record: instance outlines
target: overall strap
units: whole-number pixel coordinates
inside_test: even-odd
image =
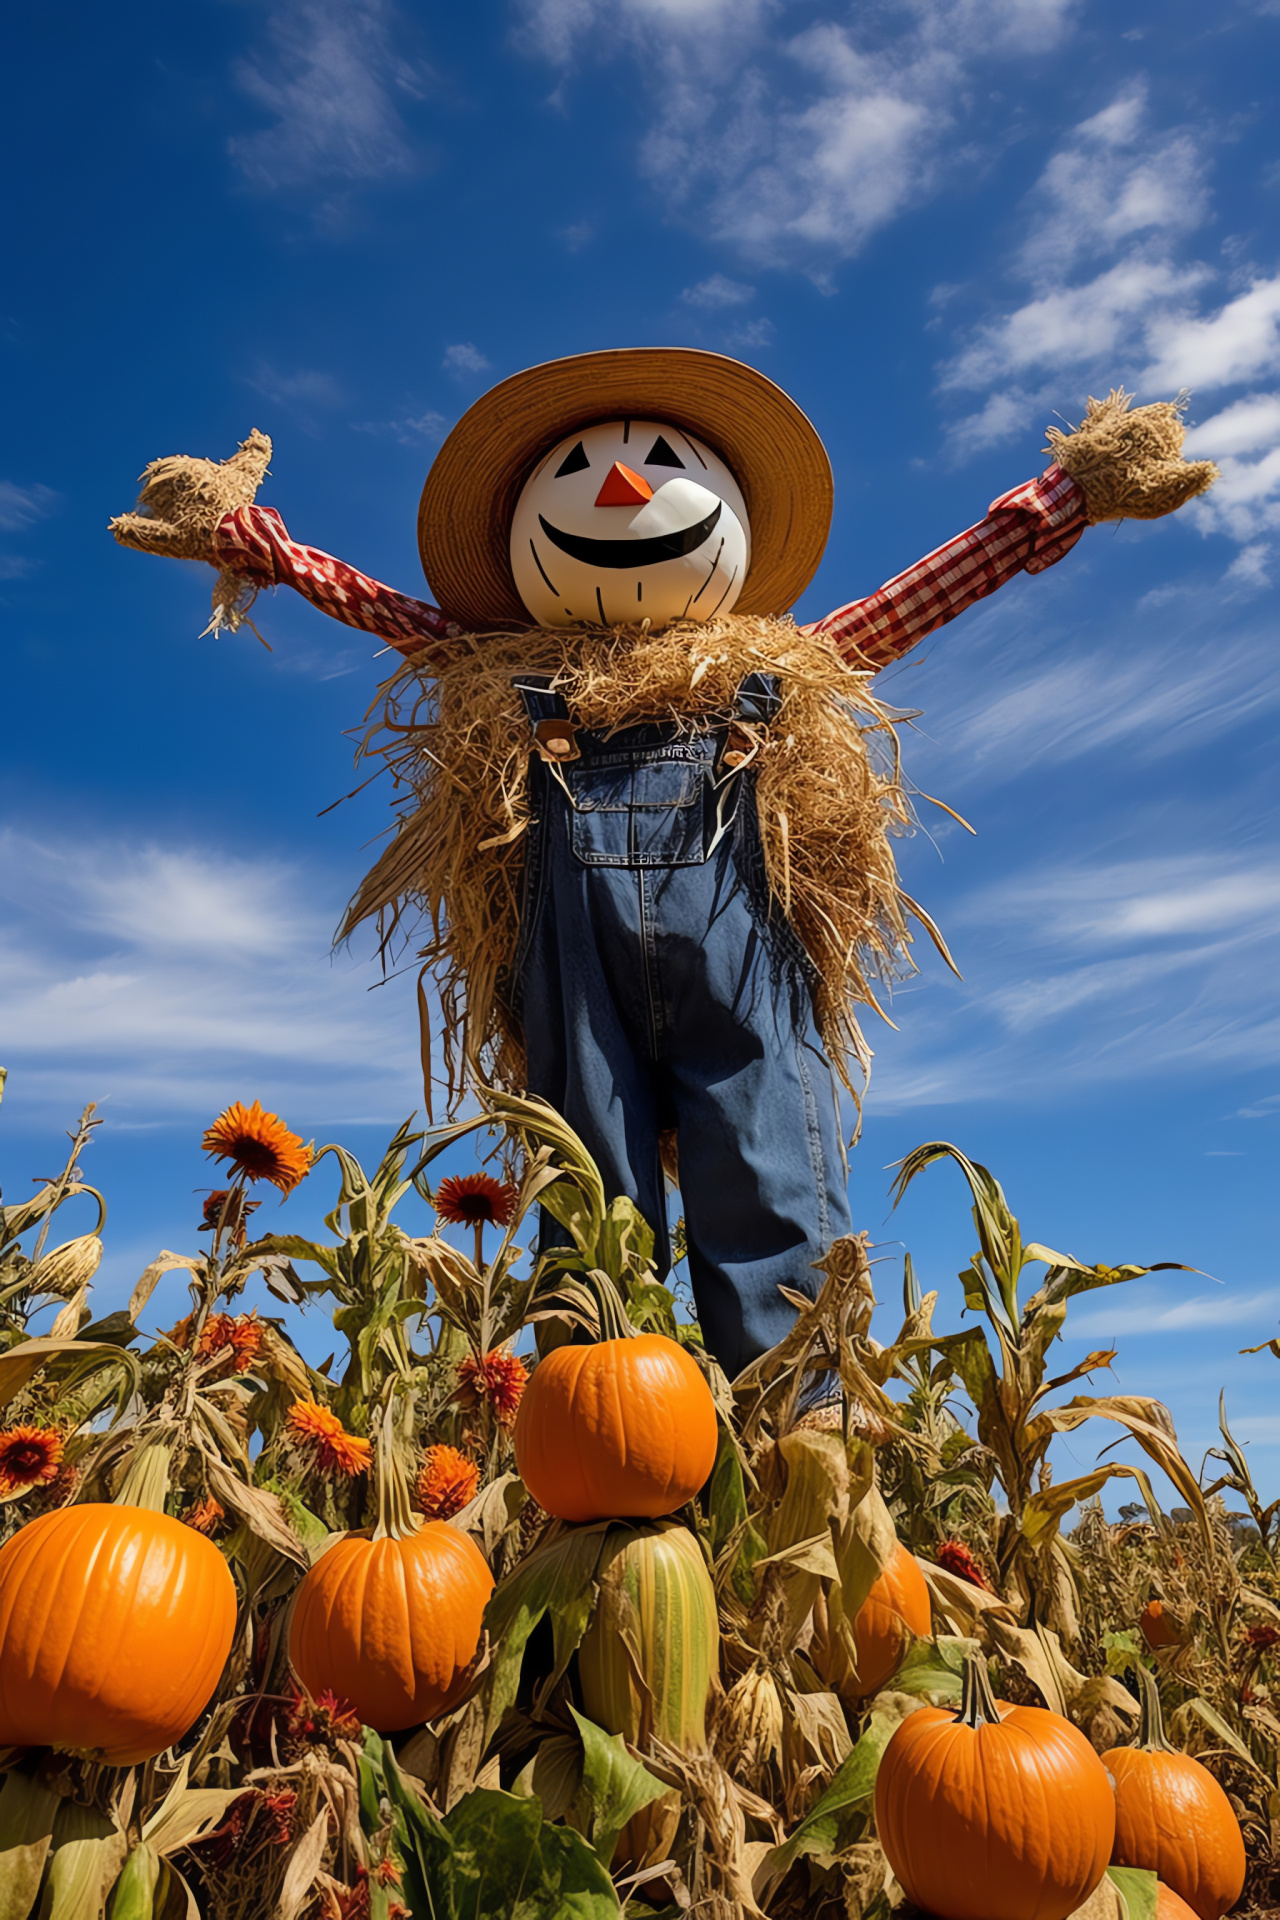
[[[575,728],[563,695],[552,688],[553,675],[525,674],[513,677],[512,685],[519,694],[533,732],[535,749],[544,761],[554,765],[580,758]]]

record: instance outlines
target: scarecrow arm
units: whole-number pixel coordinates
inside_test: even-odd
[[[444,614],[431,605],[399,593],[329,555],[291,540],[278,511],[249,504],[224,515],[213,531],[211,559],[221,568],[242,577],[252,592],[265,585],[290,585],[320,610],[353,627],[378,635],[405,654],[416,654],[455,631]]]
[[[994,501],[985,519],[886,584],[873,596],[835,611],[809,629],[826,637],[850,663],[877,670],[897,659],[928,634],[992,592],[1019,571],[1038,573],[1059,560],[1078,540],[1086,525],[1125,518],[1158,518],[1175,510],[1211,486],[1219,471],[1211,462],[1187,462],[1181,457],[1187,396],[1130,410],[1132,396],[1117,388],[1103,402],[1089,398],[1085,420],[1074,430],[1048,429],[1053,464],[1042,475]]]
[[[994,591],[1020,571],[1040,572],[1062,558],[1079,539],[1089,521],[1084,493],[1076,481],[1055,464],[1038,477],[993,502],[985,518],[884,585],[876,594],[834,611],[808,629],[827,639],[850,664],[876,671],[899,658],[927,635]]]

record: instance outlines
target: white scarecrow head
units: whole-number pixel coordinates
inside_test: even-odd
[[[647,618],[656,627],[681,619],[707,620],[730,611],[741,593],[751,556],[750,530],[743,494],[727,465],[709,446],[680,429],[658,421],[629,418],[603,422],[569,434],[547,453],[520,491],[511,525],[510,558],[516,588],[528,613],[542,626],[635,624]]]

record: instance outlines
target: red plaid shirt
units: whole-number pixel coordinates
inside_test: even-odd
[[[1083,491],[1062,469],[1052,464],[1043,474],[995,500],[984,519],[921,560],[867,598],[836,610],[806,629],[827,637],[846,660],[874,671],[898,659],[922,638],[995,590],[1019,571],[1038,573],[1058,561],[1076,543],[1088,522]],[[394,591],[332,557],[291,540],[277,511],[250,505],[225,516],[215,532],[217,562],[259,585],[290,584],[321,610],[349,625],[377,634],[406,655],[420,652],[456,631],[445,615],[431,605]]]

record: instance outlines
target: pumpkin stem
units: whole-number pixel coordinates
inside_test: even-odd
[[[388,1392],[376,1446],[378,1517],[373,1536],[375,1540],[384,1538],[401,1539],[410,1537],[418,1531],[422,1521],[412,1508],[409,1484],[396,1447],[394,1415],[394,1389]],[[407,1418],[413,1417],[411,1403]]]
[[[624,1338],[636,1337],[637,1330],[630,1322],[622,1296],[616,1282],[602,1269],[592,1269],[583,1277],[597,1304],[600,1326],[599,1337],[601,1341]]]
[[[151,1440],[135,1450],[127,1471],[112,1503],[164,1513],[169,1484],[170,1448],[161,1441]]]
[[[984,1725],[999,1725],[1001,1719],[990,1684],[985,1660],[979,1656],[966,1657],[963,1671],[962,1700],[957,1715],[957,1723],[976,1730]]]
[[[1178,1749],[1169,1741],[1164,1730],[1162,1711],[1156,1678],[1144,1665],[1137,1668],[1141,1706],[1139,1726],[1134,1746],[1144,1751],[1177,1753]]]

